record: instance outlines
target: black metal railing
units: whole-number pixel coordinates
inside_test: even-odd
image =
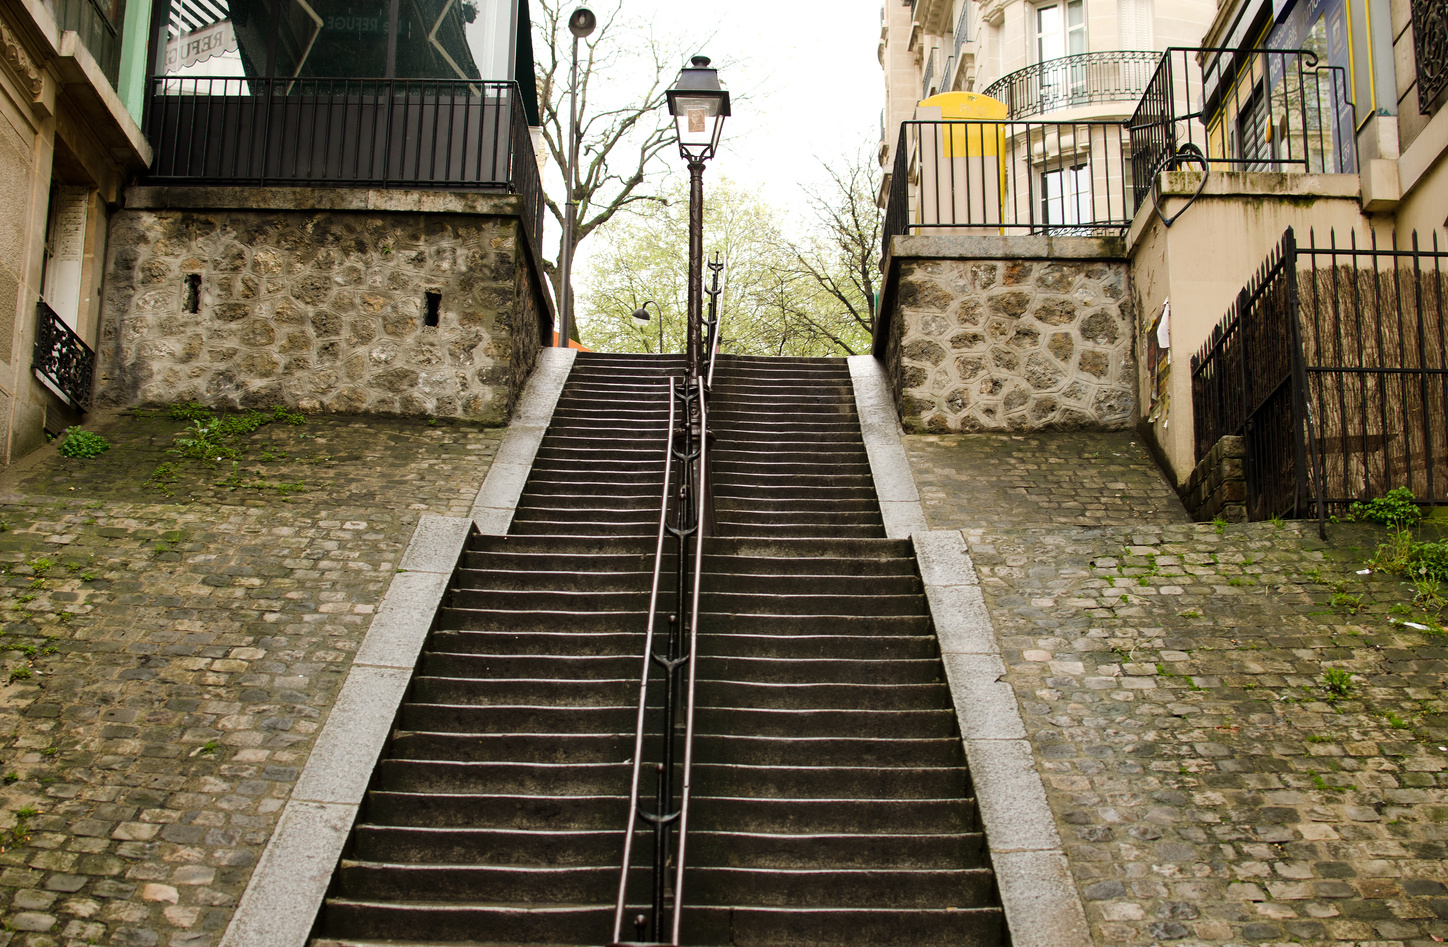
[[[924,99],[929,97],[931,93],[931,85],[934,79],[936,64],[936,59],[937,49],[932,49],[922,75],[922,81],[921,98]]]
[[[153,183],[334,186],[468,190],[507,190],[524,198],[524,226],[536,248],[542,235],[543,191],[517,83],[433,80],[153,77],[145,130],[156,154],[148,178]]]
[[[1448,97],[1448,6],[1440,0],[1412,0],[1411,9],[1418,100],[1420,112],[1425,115],[1435,112]]]
[[[1312,425],[1309,433],[1320,449],[1324,500],[1330,512],[1342,513],[1351,501],[1378,497],[1394,487],[1407,486],[1424,502],[1448,503],[1448,309],[1448,251],[1434,235],[1430,248],[1421,248],[1415,232],[1407,249],[1378,247],[1375,236],[1366,247],[1358,247],[1355,233],[1343,248],[1331,234],[1326,247],[1318,247],[1312,234],[1307,247],[1298,247],[1300,322]]]
[[[985,89],[984,94],[1007,104],[1007,118],[1020,119],[1063,109],[1108,102],[1138,102],[1156,71],[1163,54],[1155,51],[1105,51],[1062,57],[1035,64],[1007,75]]]
[[[1325,173],[1355,173],[1357,169],[1355,126],[1343,69],[1319,65],[1315,54],[1307,50],[1235,50],[1220,48],[1170,48],[1163,54],[1130,122],[1132,163],[1137,207],[1146,198],[1153,182],[1183,148],[1195,149],[1214,171],[1287,171]]]
[[[655,563],[645,637],[629,808],[611,944],[678,944],[682,916],[686,846],[692,774],[696,662],[706,498],[708,420],[704,379],[670,379],[669,430]],[[667,538],[674,541],[675,594],[665,629],[660,629],[660,596]],[[653,838],[646,892],[633,880],[636,867],[633,852],[636,833],[643,831]],[[646,770],[654,776],[654,799],[648,809],[643,804],[642,780]],[[632,925],[634,940],[624,939],[624,927]],[[681,712],[684,718],[683,730],[678,729]]]
[[[32,368],[41,375],[74,407],[81,411],[90,409],[96,353],[42,300],[37,306],[37,330],[32,355]]]
[[[1313,507],[1307,458],[1303,367],[1298,329],[1295,239],[1290,227],[1277,247],[1252,278],[1191,363],[1195,449],[1199,461],[1222,436],[1242,436],[1246,443],[1247,514],[1254,521],[1280,516],[1303,516]]]
[[[1093,235],[1120,233],[1129,227],[1134,204],[1130,192],[1131,174],[1124,126],[1118,122],[913,121],[902,123],[884,224],[884,249],[894,235],[931,232]]]
[[[1407,486],[1424,502],[1448,504],[1448,253],[1434,237],[1431,250],[1420,247],[1415,233],[1408,249],[1357,246],[1356,234],[1341,248],[1333,234],[1326,247],[1298,245],[1291,229],[1192,363],[1195,455],[1199,461],[1223,435],[1240,435],[1246,439],[1249,517],[1342,513],[1354,501],[1380,496],[1395,487]]]
[[[962,47],[971,39],[970,30],[972,17],[976,0],[967,0],[962,5],[953,36],[954,44],[954,57],[959,60]]]
[[[60,30],[77,32],[81,42],[94,58],[113,88],[117,85],[121,54],[121,41],[119,29],[124,17],[124,3],[119,0],[112,5],[103,6],[95,0],[47,0],[55,15]]]

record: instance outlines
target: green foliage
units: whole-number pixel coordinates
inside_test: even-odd
[[[1353,503],[1350,508],[1350,513],[1353,519],[1377,523],[1394,530],[1405,530],[1417,525],[1422,520],[1422,512],[1412,491],[1405,486],[1391,489],[1384,497]]]
[[[22,666],[11,670],[9,674],[9,680],[12,682],[27,680],[33,678],[33,671],[28,667]]]
[[[1328,668],[1324,673],[1322,679],[1322,687],[1335,697],[1348,697],[1353,688],[1353,679],[1351,673],[1341,668]]]
[[[1330,601],[1331,606],[1340,610],[1349,615],[1354,614],[1366,608],[1361,595],[1354,595],[1343,593],[1336,593]]]
[[[1441,582],[1448,582],[1448,543],[1438,542],[1412,543],[1406,556],[1406,567],[1402,570],[1412,575]]]
[[[214,412],[208,407],[198,402],[192,401],[172,406],[167,410],[167,415],[171,420],[182,421],[192,421],[209,419],[214,417]]]
[[[846,231],[819,231],[803,243],[793,242],[784,235],[785,223],[779,210],[754,192],[723,178],[710,185],[705,211],[706,255],[717,251],[726,267],[721,277],[722,351],[736,354],[814,356],[858,354],[869,350],[874,288],[879,277],[852,271]],[[637,204],[618,214],[589,262],[577,302],[581,341],[594,350],[618,352],[658,352],[661,318],[664,352],[680,352],[684,347],[687,300],[688,195],[682,181],[666,194],[667,201]],[[861,211],[854,213],[852,199],[842,195],[826,208],[874,224],[873,194],[859,176],[836,181],[844,189],[855,179]],[[651,298],[659,308],[649,307],[650,321],[641,327],[632,321],[632,312]],[[871,239],[864,273],[873,273],[879,241]]]
[[[64,438],[58,449],[63,456],[73,458],[93,458],[109,450],[111,445],[103,436],[75,427],[65,429]]]

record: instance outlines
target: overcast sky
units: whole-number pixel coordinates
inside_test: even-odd
[[[749,187],[787,211],[786,223],[805,209],[801,188],[821,183],[822,173],[816,157],[835,157],[878,139],[879,113],[884,104],[883,75],[876,57],[880,18],[880,0],[724,0],[682,3],[677,0],[597,0],[592,6],[601,18],[621,2],[629,18],[649,24],[657,37],[700,37],[715,34],[701,53],[712,57],[730,94],[746,96],[726,122],[720,152],[706,171],[706,194],[710,176],[723,174]],[[589,246],[585,241],[575,273],[584,277]],[[669,149],[666,159],[683,170],[676,149]]]

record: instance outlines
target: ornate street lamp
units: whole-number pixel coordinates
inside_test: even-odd
[[[729,95],[722,87],[708,57],[694,56],[690,65],[682,69],[674,87],[666,91],[669,113],[674,117],[681,156],[687,161],[690,174],[688,305],[688,362],[691,376],[697,377],[703,363],[702,340],[703,305],[703,191],[702,176],[705,162],[717,153],[724,119],[731,114]]]
[[[655,301],[651,299],[645,301],[632,315],[633,322],[641,327],[646,327],[650,319],[647,306],[651,304],[658,310],[659,354],[662,355],[664,351],[664,329],[661,309]]]
[[[590,35],[596,27],[596,16],[588,8],[580,7],[573,12],[568,21],[568,28],[573,36],[570,84],[570,118],[567,154],[567,166],[564,170],[566,194],[566,213],[560,250],[561,286],[558,323],[559,327],[558,346],[568,348],[571,325],[570,315],[572,302],[571,277],[573,238],[576,229],[577,203],[576,199],[578,150],[577,117],[578,56],[580,40]]]

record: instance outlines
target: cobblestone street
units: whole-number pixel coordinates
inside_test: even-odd
[[[236,442],[242,458],[209,465],[167,453],[184,422],[143,414],[118,416],[99,426],[114,446],[93,460],[63,458],[52,448],[8,471],[0,489],[0,619],[4,622],[0,758],[2,945],[160,945],[208,947],[217,943],[324,720],[354,652],[423,512],[466,517],[503,432],[461,423],[320,418],[297,425],[270,423]]]
[[[1427,947],[1448,937],[1448,708],[1444,691],[1448,639],[1400,624],[1414,591],[1396,576],[1360,573],[1385,535],[1376,526],[1331,525],[1329,544],[1318,540],[1314,523],[1192,524],[1132,435],[908,436],[905,443],[932,529],[961,528],[969,546],[1097,944],[1346,944]]]

